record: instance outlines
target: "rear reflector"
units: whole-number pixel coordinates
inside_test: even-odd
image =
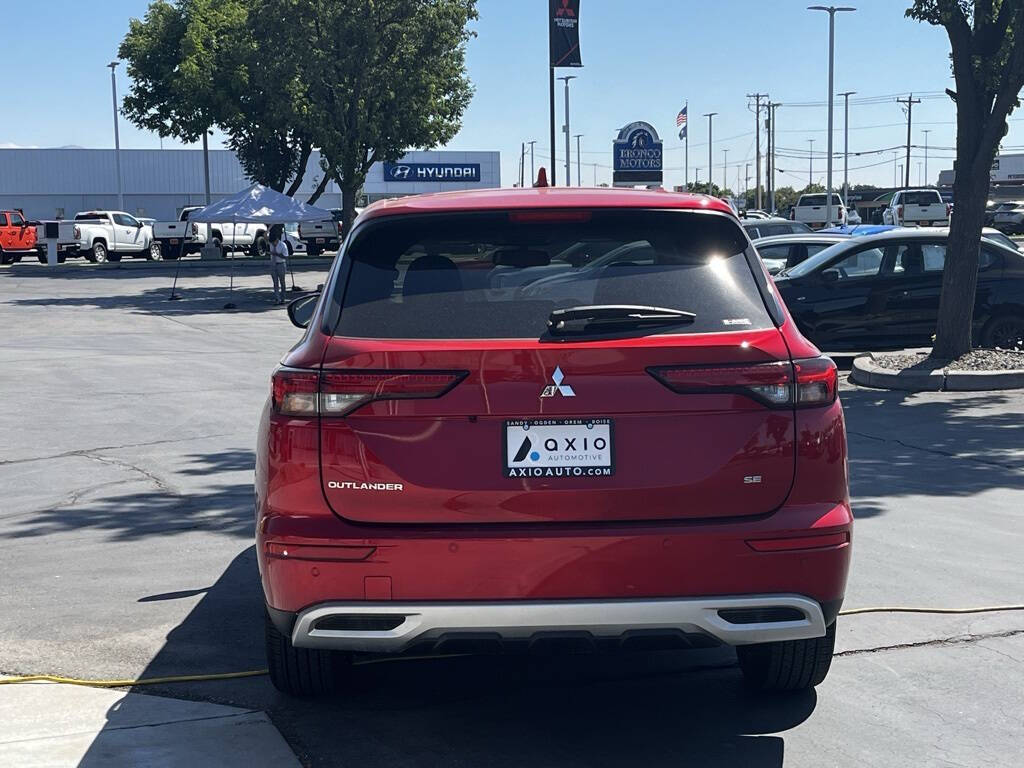
[[[468,371],[370,371],[366,370],[319,374],[314,371],[279,369],[273,376],[272,399],[275,412],[289,416],[343,416],[372,401],[381,400],[435,398],[444,395],[468,375]]]
[[[731,393],[748,397],[772,408],[797,407],[812,407],[830,404],[836,397],[838,380],[836,366],[827,356],[788,362],[710,366],[678,366],[649,368],[648,372],[672,391],[682,394],[708,394]]]
[[[362,561],[367,559],[376,551],[376,547],[311,545],[293,544],[287,544],[276,542],[266,542],[265,551],[267,557],[296,560],[325,561]]]
[[[849,534],[845,532],[818,535],[782,538],[746,540],[747,545],[756,551],[763,552],[804,550],[836,547],[849,543]]]

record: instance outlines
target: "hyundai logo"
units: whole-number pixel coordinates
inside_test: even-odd
[[[392,168],[392,177],[396,179],[407,179],[411,170],[409,165],[398,165]]]

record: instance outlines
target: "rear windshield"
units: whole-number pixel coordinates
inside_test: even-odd
[[[646,328],[643,333],[695,333],[772,327],[746,257],[747,241],[736,222],[724,216],[672,211],[606,211],[470,213],[394,218],[358,231],[344,258],[351,262],[348,281],[334,298],[342,306],[335,335],[371,338],[540,338],[546,336],[548,316],[556,309],[592,305],[641,305],[683,310],[697,315],[692,323]]]
[[[938,191],[913,191],[902,194],[902,201],[905,204],[918,205],[929,205],[938,203],[942,203],[941,197]]]
[[[812,194],[802,196],[798,202],[798,206],[824,206],[826,203],[826,194]],[[833,193],[833,206],[841,206],[841,200],[839,196]]]

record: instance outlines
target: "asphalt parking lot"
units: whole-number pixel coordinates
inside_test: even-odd
[[[235,265],[233,311],[225,311],[230,263],[182,269],[177,301],[168,301],[174,264],[47,269],[33,263],[0,270],[0,490],[0,674],[52,673],[85,678],[126,678],[246,670],[263,667],[260,594],[251,539],[253,442],[272,367],[299,334],[270,299],[270,281],[259,264]],[[302,762],[309,765],[492,766],[750,765],[755,766],[1024,765],[1024,611],[960,615],[877,613],[840,618],[837,653],[829,679],[813,693],[773,699],[746,692],[730,650],[541,658],[466,657],[366,664],[358,669],[353,690],[330,701],[298,702],[277,694],[265,677],[147,687],[141,693],[265,710]],[[1024,391],[982,394],[884,392],[845,386],[852,492],[857,524],[846,608],[885,606],[971,607],[1024,603]],[[295,281],[308,290],[323,280],[327,265],[296,263]]]

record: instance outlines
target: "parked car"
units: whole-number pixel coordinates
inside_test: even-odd
[[[835,193],[832,194],[832,206],[831,219],[828,218],[827,193],[802,194],[791,212],[791,218],[795,221],[802,222],[814,229],[847,224],[847,215],[846,210],[839,195]]]
[[[158,261],[163,257],[159,242],[154,238],[152,228],[145,226],[133,216],[119,211],[89,211],[77,214],[75,218],[75,236],[79,248],[89,260],[94,262],[119,261],[125,254]]]
[[[8,264],[20,261],[25,254],[35,254],[37,250],[36,230],[25,218],[22,210],[0,210],[0,264]]]
[[[289,256],[304,256],[308,255],[306,243],[300,239],[298,231],[298,224],[293,222],[284,225],[284,231],[285,241],[289,252]]]
[[[820,348],[830,350],[881,350],[930,345],[936,326],[948,234],[939,230],[901,228],[873,236],[852,238],[828,248],[776,276],[775,283],[801,331]],[[974,341],[984,347],[1013,347],[1024,335],[1024,254],[983,238],[974,315]]]
[[[775,275],[785,269],[793,267],[822,250],[848,238],[850,234],[824,234],[813,233],[809,234],[780,235],[756,239],[753,244],[770,274]]]
[[[341,237],[343,213],[342,209],[331,209],[332,218],[327,220],[312,222],[301,222],[298,229],[299,233],[299,238],[305,242],[308,254],[315,257],[326,251],[338,251]]]
[[[994,227],[1000,231],[1007,234],[1020,234],[1024,233],[1024,201],[1019,201],[1002,206],[995,212],[994,219]]]
[[[788,234],[805,234],[813,231],[807,224],[780,218],[771,218],[767,219],[747,219],[739,221],[752,240],[764,237]]]
[[[883,223],[901,226],[915,225],[926,226],[948,226],[952,206],[944,202],[937,189],[912,189],[896,191],[888,207],[883,210],[882,217]]]
[[[772,218],[772,215],[765,211],[758,209],[749,209],[747,210],[740,211],[740,217],[746,219],[768,219]]]
[[[158,222],[153,226],[154,235],[160,243],[163,255],[167,258],[176,258],[201,251],[206,244],[208,235],[214,245],[221,248],[225,253],[237,250],[248,251],[255,256],[266,256],[269,252],[269,244],[266,225],[257,223],[240,223],[228,222],[207,224],[189,221],[190,215],[196,211],[202,210],[204,206],[189,206],[182,209],[177,220]]]
[[[289,305],[289,316],[305,333],[275,372],[258,436],[255,483],[257,553],[267,610],[266,641],[270,678],[281,691],[310,696],[343,684],[351,654],[564,648],[736,645],[742,671],[754,687],[771,690],[805,689],[820,683],[828,672],[849,561],[852,518],[846,476],[846,444],[835,365],[798,333],[728,206],[712,199],[652,191],[529,188],[459,192],[374,204],[359,217],[320,294],[301,297]],[[489,288],[493,268],[540,269],[570,244],[592,241],[642,242],[655,255],[648,263],[610,263],[598,277],[593,306],[567,306],[552,297]]]

